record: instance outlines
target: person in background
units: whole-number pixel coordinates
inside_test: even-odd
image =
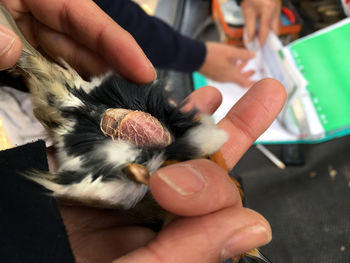
[[[22,177],[22,172],[32,169],[48,169],[44,142],[37,142],[0,152],[0,237],[2,262],[58,262],[123,263],[129,262],[142,263],[177,262],[188,263],[197,262],[208,263],[239,255],[244,252],[267,243],[271,240],[271,230],[267,221],[259,214],[243,207],[237,188],[233,185],[226,172],[214,163],[207,160],[194,160],[165,167],[154,173],[151,178],[150,189],[155,199],[165,209],[180,216],[177,220],[157,233],[146,228],[129,224],[128,220],[114,211],[84,207],[57,205],[56,201],[40,187]],[[2,0],[31,44],[54,58],[61,57],[73,66],[84,72],[95,74],[111,68],[127,79],[137,83],[146,83],[155,79],[156,75],[152,65],[134,39],[91,1],[79,0],[72,1],[62,0]],[[228,166],[232,168],[255,140],[273,121],[282,107],[285,99],[285,92],[283,86],[275,80],[267,79],[255,84],[219,124],[231,136],[221,150]],[[0,25],[0,69],[5,70],[14,65],[21,54],[21,43],[16,34]],[[215,89],[207,87],[190,94],[188,107],[195,106],[201,111],[209,114],[215,110],[220,103],[220,96]]]
[[[234,82],[244,87],[250,87],[254,82],[249,79],[254,73],[252,70],[242,71],[248,60],[254,57],[254,53],[245,49],[215,42],[204,42],[196,40],[180,34],[163,21],[155,17],[148,15],[141,7],[131,0],[94,0],[97,5],[102,9],[122,27],[132,35],[156,68],[176,70],[187,73],[198,71],[204,75],[214,80],[224,82]],[[268,32],[271,28],[277,34],[279,29],[280,3],[276,0],[242,0],[241,5],[242,10],[246,23],[246,29],[249,42],[255,37],[256,26],[258,19],[260,24],[258,34],[260,43],[264,43]]]

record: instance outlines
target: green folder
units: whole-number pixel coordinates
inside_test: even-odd
[[[308,82],[306,87],[310,94],[313,103],[327,136],[350,127],[350,20],[347,19],[339,24],[317,33],[293,42],[288,46],[297,65],[301,73]]]
[[[303,83],[297,81],[298,75],[306,80],[305,84],[298,85],[296,94],[300,94],[296,98],[292,97],[286,107],[288,114],[284,115],[281,123],[287,127],[296,126],[300,128],[305,125],[296,116],[296,105],[302,108],[305,114],[302,118],[304,123],[306,118],[309,130],[322,131],[317,134],[311,134],[305,137],[298,137],[285,140],[277,138],[270,141],[257,141],[260,143],[309,143],[320,142],[344,135],[350,134],[350,18],[347,18],[335,24],[291,43],[285,47],[281,46],[275,49],[275,54],[283,55],[280,59],[281,64],[275,66],[281,68],[282,63],[286,67],[286,59],[288,68],[296,68],[297,75],[287,73],[294,83]],[[212,81],[205,78],[198,73],[194,73],[193,77],[195,89],[206,84],[213,85]],[[286,134],[294,129],[286,129]],[[285,85],[288,91],[288,85]]]

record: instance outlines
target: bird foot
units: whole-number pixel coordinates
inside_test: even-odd
[[[128,164],[124,169],[125,174],[132,180],[138,183],[148,185],[149,183],[150,175],[148,169],[143,165],[135,163],[130,163],[132,164]]]

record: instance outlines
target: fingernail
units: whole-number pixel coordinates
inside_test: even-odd
[[[237,232],[233,233],[233,236],[227,241],[222,250],[221,254],[222,260],[225,260],[232,257],[236,257],[246,252],[266,244],[271,241],[272,237],[270,233],[266,227],[260,224],[249,226],[238,230]]]
[[[0,56],[1,56],[7,52],[12,46],[15,40],[15,38],[14,36],[9,34],[2,31],[0,31]]]
[[[158,172],[158,177],[164,182],[171,188],[181,195],[184,196],[189,196],[199,192],[203,190],[206,184],[205,179],[200,172],[189,165],[176,165],[172,167],[168,166],[165,174],[163,171]]]
[[[157,80],[157,72],[155,68],[154,68],[152,64],[151,65],[154,71],[154,79],[152,80]]]
[[[149,67],[153,70],[154,73],[152,81],[155,81],[157,78],[157,72],[154,66],[147,56],[146,55],[146,54],[142,52],[142,53],[144,56],[147,62]]]

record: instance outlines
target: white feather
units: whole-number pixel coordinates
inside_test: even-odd
[[[185,136],[188,136],[190,141],[192,145],[196,146],[197,148],[201,150],[201,155],[203,156],[212,154],[215,152],[227,141],[228,137],[227,133],[223,130],[216,126],[214,122],[210,116],[202,114],[200,117],[200,125],[196,127],[189,130]]]
[[[128,209],[133,207],[136,203],[142,199],[148,190],[148,186],[136,183],[127,179],[119,179],[104,181],[102,181],[102,177],[97,178],[96,180],[92,180],[92,176],[90,174],[81,181],[77,183],[66,185],[61,185],[39,177],[31,179],[42,185],[53,192],[54,196],[61,197],[81,201],[85,203],[93,203],[113,206]]]
[[[134,162],[136,158],[140,153],[140,150],[128,143],[120,141],[114,141],[110,140],[98,146],[97,150],[96,148],[98,154],[101,154],[101,156],[105,156],[105,160],[110,163],[113,167],[121,166]]]
[[[69,157],[63,152],[59,154],[59,161],[61,165],[60,166],[58,170],[58,172],[65,171],[63,170],[68,170],[73,171],[80,170],[82,165],[82,161],[80,156],[74,157]]]
[[[90,93],[90,91],[96,87],[101,85],[101,84],[106,78],[110,77],[113,73],[113,71],[108,71],[108,72],[102,75],[97,77],[93,77],[90,81],[84,81],[80,83],[76,83],[77,88],[78,87],[81,87],[86,93]]]
[[[160,153],[160,154],[154,156],[149,160],[148,160],[146,165],[147,169],[148,170],[150,174],[154,173],[155,171],[159,169],[165,160],[164,154]]]

